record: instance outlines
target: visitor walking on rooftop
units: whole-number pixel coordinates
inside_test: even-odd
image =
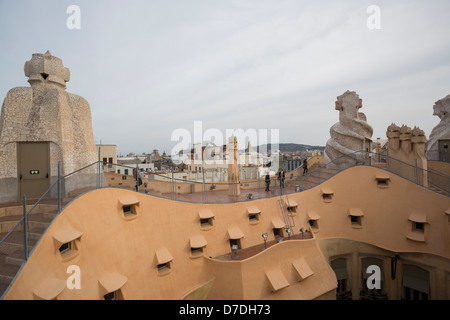
[[[306,157],[303,161],[303,175],[305,175],[308,171],[308,167],[307,160]]]
[[[268,172],[265,177],[265,181],[266,187],[265,191],[270,191],[270,176]]]
[[[280,183],[281,193],[282,191],[282,190],[284,187],[285,173],[283,169],[281,169],[278,175],[279,181],[280,179]]]
[[[136,182],[136,191],[139,191],[139,186],[142,185],[142,181],[141,174],[139,167],[138,167],[132,171],[134,171],[134,178]]]

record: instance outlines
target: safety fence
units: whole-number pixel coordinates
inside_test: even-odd
[[[6,293],[9,286],[20,269],[27,260],[39,240],[53,220],[66,204],[82,193],[91,190],[106,186],[99,161],[64,176],[60,176],[61,168],[58,163],[57,175],[51,179],[52,183],[45,193],[41,195],[39,199],[28,200],[26,194],[23,195],[21,206],[15,203],[9,205],[3,205],[0,209],[0,297],[3,298],[4,293]]]
[[[304,171],[302,167],[285,174],[283,179],[277,175],[270,175],[267,180],[265,174],[257,173],[257,179],[230,182],[221,180],[206,170],[202,170],[199,181],[190,180],[181,172],[151,173],[138,169],[139,164],[133,165],[120,165],[98,161],[64,176],[60,175],[61,169],[60,165],[50,187],[40,198],[29,202],[24,194],[21,205],[0,208],[0,242],[0,299],[3,297],[14,278],[28,258],[44,232],[66,204],[87,191],[105,187],[117,187],[131,189],[135,191],[173,200],[200,203],[226,203],[252,200],[280,196],[303,191],[317,186],[343,170],[360,165],[375,166],[396,174],[418,184],[450,196],[450,177],[435,170],[425,170],[417,163],[409,164],[390,157],[388,153],[374,154],[360,151],[347,155],[341,155],[333,161],[326,163],[317,161]],[[126,168],[129,175],[117,172]]]

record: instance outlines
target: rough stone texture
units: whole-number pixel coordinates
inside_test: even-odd
[[[48,50],[45,54],[41,54],[37,53],[33,54],[31,60],[25,63],[24,68],[25,75],[29,78],[28,81],[31,85],[46,83],[46,84],[61,88],[66,89],[66,84],[70,79],[70,70],[64,67],[61,59],[52,55]]]
[[[365,145],[366,141],[370,141],[373,131],[372,127],[367,123],[365,114],[358,111],[362,106],[362,101],[356,93],[348,91],[338,97],[334,108],[339,111],[339,122],[333,125],[330,129],[331,138],[327,141],[324,156],[328,167],[341,167],[354,162],[355,152],[363,150],[367,147],[371,147]]]
[[[440,123],[434,127],[429,137],[429,139],[426,145],[426,154],[428,160],[439,160],[438,145],[438,140],[450,139],[450,95],[447,95],[446,97],[436,102],[433,107],[433,115],[440,117]]]
[[[417,127],[411,128],[405,125],[399,127],[392,123],[387,129],[386,135],[388,139],[388,143],[389,161],[388,165],[390,171],[394,172],[405,178],[425,186],[428,186],[427,169],[427,160],[425,154],[425,145],[427,141],[424,131]]]
[[[25,63],[24,70],[31,87],[19,87],[11,89],[4,100],[0,117],[0,181],[11,181],[11,178],[17,178],[17,142],[34,142],[43,141],[50,142],[50,151],[51,181],[58,175],[58,162],[61,162],[62,175],[70,173],[96,161],[97,158],[92,128],[91,114],[89,105],[84,98],[65,91],[66,83],[70,78],[70,71],[63,66],[61,59],[53,56],[48,51],[44,54],[33,54],[31,60]],[[17,200],[17,188],[4,187],[9,190],[0,201],[10,199]],[[91,174],[96,171],[94,166],[89,170],[85,170],[85,174]]]

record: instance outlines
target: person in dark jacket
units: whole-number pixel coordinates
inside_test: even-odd
[[[266,187],[265,191],[270,191],[270,176],[268,172],[265,177],[265,181]]]
[[[306,157],[303,161],[303,175],[305,175],[308,171],[308,167],[307,160]]]
[[[284,187],[285,173],[283,169],[282,168],[278,175],[278,179],[280,180],[280,188],[283,189]]]

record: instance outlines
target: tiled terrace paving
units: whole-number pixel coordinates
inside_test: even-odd
[[[16,275],[24,261],[24,243],[23,222],[10,233],[10,226],[15,226],[23,218],[23,214],[18,214],[23,210],[20,203],[5,203],[0,205],[0,209],[7,207],[11,214],[6,214],[0,217],[0,240],[4,239],[0,248],[0,296],[2,295]],[[27,217],[27,237],[28,253],[32,250],[55,216],[57,212],[57,208],[56,201],[52,200],[42,200],[41,205],[37,207]],[[31,207],[35,201],[27,201],[27,207]]]

